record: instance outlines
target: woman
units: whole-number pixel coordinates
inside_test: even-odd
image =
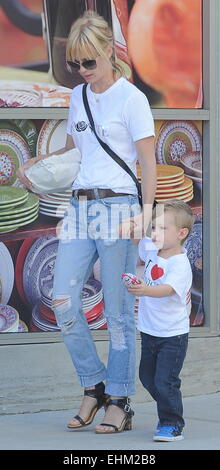
[[[136,247],[130,238],[130,220],[133,226],[141,227],[143,214],[133,208],[139,209],[136,185],[130,176],[104,151],[90,127],[82,98],[82,84],[73,88],[68,119],[66,147],[56,153],[61,153],[76,146],[80,149],[82,156],[81,169],[73,185],[72,211],[76,217],[77,235],[68,240],[60,239],[54,277],[53,300],[53,309],[81,383],[84,388],[84,395],[79,413],[68,424],[68,428],[77,429],[91,423],[98,409],[105,405],[105,415],[102,423],[96,427],[96,433],[111,433],[131,429],[132,412],[128,396],[135,393],[135,343],[134,298],[124,287],[121,280],[121,272],[135,272],[137,255]],[[88,85],[86,92],[98,135],[135,171],[137,157],[141,166],[143,202],[151,209],[156,187],[156,170],[154,150],[154,125],[147,98],[132,84],[123,77],[119,66],[115,63],[112,32],[104,19],[93,12],[87,12],[72,25],[67,44],[67,62],[69,67],[76,69]],[[107,367],[100,361],[86,320],[82,310],[81,297],[83,286],[88,278],[98,257],[100,261],[106,316],[110,341]],[[123,207],[129,208],[129,217],[123,216],[118,237],[108,238],[109,224],[106,229],[106,210],[111,224],[110,230],[115,234],[118,218],[118,211]],[[101,236],[97,236],[98,230],[94,230],[94,213],[102,214],[101,225]],[[86,208],[86,222],[83,231],[80,213]],[[25,165],[19,172],[21,180],[31,187],[24,174]],[[150,209],[145,218],[145,225],[148,225]],[[71,219],[71,209],[63,226]]]

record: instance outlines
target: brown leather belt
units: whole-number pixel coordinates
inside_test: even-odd
[[[127,193],[117,193],[113,191],[110,189],[102,189],[96,188],[98,189],[77,189],[72,191],[72,194],[73,198],[77,199],[81,196],[83,196],[87,198],[88,200],[97,199],[101,199],[109,197],[125,196],[129,196],[128,195]]]

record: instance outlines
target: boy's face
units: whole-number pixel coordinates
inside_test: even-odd
[[[168,211],[152,220],[152,233],[151,237],[158,249],[171,249],[180,246],[182,240],[187,234],[187,228],[181,228],[177,227],[174,214],[172,211]]]

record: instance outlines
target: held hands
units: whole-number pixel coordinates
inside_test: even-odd
[[[119,238],[121,238],[142,239],[145,235],[146,236],[147,225],[142,213],[139,214],[127,219],[124,219],[118,228]]]

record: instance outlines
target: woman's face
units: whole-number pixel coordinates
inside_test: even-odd
[[[78,57],[74,59],[75,62],[80,63],[80,68],[78,72],[86,82],[92,84],[98,82],[109,75],[109,72],[112,71],[112,66],[110,61],[109,60],[112,54],[112,47],[107,47],[106,52],[107,58],[103,57],[99,55],[95,57],[88,57],[78,58]],[[95,59],[96,64],[94,68],[90,68],[92,69],[86,67],[86,61],[91,60],[91,59]]]

